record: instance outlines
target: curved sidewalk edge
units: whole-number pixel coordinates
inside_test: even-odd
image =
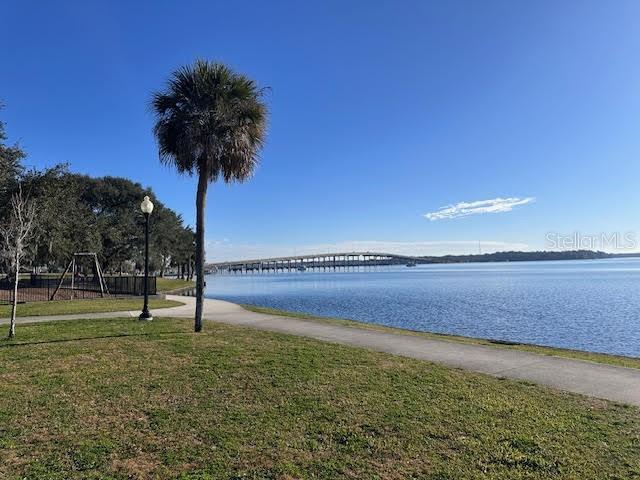
[[[432,362],[494,376],[527,381],[571,392],[634,405],[640,407],[640,370],[597,363],[482,345],[466,344],[399,333],[384,332],[252,312],[230,302],[206,299],[204,306],[204,318],[211,321],[306,337],[346,345],[360,347]],[[18,323],[26,323],[68,319],[134,317],[139,316],[139,311],[18,318]],[[193,317],[195,309],[195,298],[167,295],[168,299],[184,302],[183,306],[151,310],[153,315],[159,317]],[[0,323],[8,323],[7,319],[1,319]]]

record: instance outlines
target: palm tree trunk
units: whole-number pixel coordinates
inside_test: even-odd
[[[203,300],[204,296],[204,265],[205,261],[204,232],[206,198],[208,183],[208,178],[204,173],[200,173],[198,181],[196,204],[196,257],[195,261],[196,279],[196,300],[195,323],[195,332],[200,332],[202,328]]]

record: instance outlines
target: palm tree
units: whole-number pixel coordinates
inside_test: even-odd
[[[222,178],[226,183],[246,181],[251,176],[258,162],[258,155],[263,145],[266,132],[267,108],[262,99],[264,90],[259,88],[254,81],[233,71],[223,64],[197,60],[194,65],[182,67],[172,73],[165,90],[153,94],[151,108],[156,118],[153,131],[157,141],[161,162],[175,167],[180,174],[198,175],[196,202],[196,297],[195,332],[201,331],[204,287],[204,266],[205,260],[204,239],[205,207],[208,184]]]

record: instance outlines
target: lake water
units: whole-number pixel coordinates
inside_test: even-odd
[[[342,318],[408,329],[528,343],[635,356],[640,356],[640,258],[625,259],[433,265],[386,267],[370,267],[346,271],[306,272],[239,275],[211,275],[207,277],[207,297],[318,315]]]

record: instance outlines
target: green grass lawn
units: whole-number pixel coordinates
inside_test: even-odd
[[[88,313],[127,311],[141,309],[143,302],[142,298],[110,298],[104,299],[47,301],[27,303],[17,305],[17,317],[31,316],[54,315]],[[182,305],[180,302],[169,300],[151,298],[149,302],[150,308],[161,308],[172,307]],[[0,306],[0,318],[7,318],[10,316],[11,306],[5,304]]]
[[[407,330],[355,321],[317,316],[301,313],[285,311],[270,308],[251,305],[242,305],[245,309],[256,312],[289,317],[305,320],[335,324],[387,332],[421,336],[435,339],[461,343],[485,345],[495,347],[527,351],[535,353],[603,363],[630,368],[640,368],[640,358],[589,352],[527,344],[506,344],[484,339],[443,334]]]
[[[168,278],[156,277],[156,287],[158,292],[165,292],[178,289],[190,287],[195,287],[195,282],[173,278]]]
[[[19,325],[17,340],[0,342],[0,479],[145,479],[149,478],[210,479],[467,479],[631,479],[640,476],[640,409],[525,384],[438,366],[426,362],[297,337],[206,322],[203,334],[191,334],[192,321],[159,319],[149,322],[120,319],[92,321],[86,320]]]

